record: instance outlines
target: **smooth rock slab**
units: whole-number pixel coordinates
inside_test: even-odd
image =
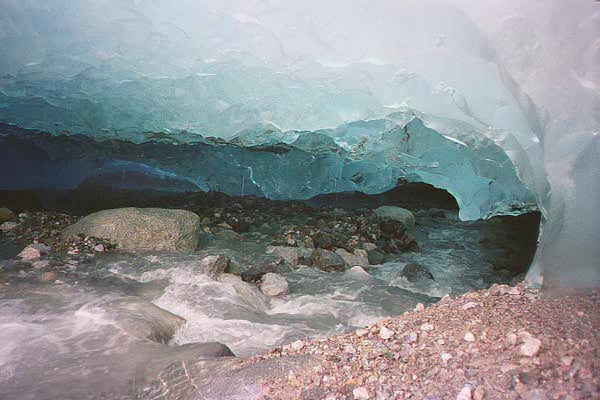
[[[184,210],[153,208],[122,208],[105,210],[89,215],[78,222],[66,228],[62,233],[63,240],[72,240],[79,235],[90,236],[109,240],[121,249],[128,250],[153,251],[194,251],[197,246],[199,238],[200,220],[199,216],[192,212]]]

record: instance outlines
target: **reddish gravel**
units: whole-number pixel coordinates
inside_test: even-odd
[[[267,359],[304,355],[314,360],[280,375],[266,379],[266,399],[458,399],[527,399],[532,400],[555,399],[600,399],[600,312],[600,292],[556,297],[542,296],[539,291],[526,289],[522,286],[512,287],[495,285],[488,290],[469,293],[455,299],[445,298],[437,304],[424,308],[420,307],[397,318],[382,321],[372,326],[345,335],[307,341],[299,341],[249,360],[260,364]]]

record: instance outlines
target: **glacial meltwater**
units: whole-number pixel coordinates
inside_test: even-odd
[[[21,265],[13,259],[21,247],[0,241],[0,343],[0,385],[3,399],[105,399],[130,398],[162,369],[174,360],[227,356],[226,346],[237,356],[249,356],[295,340],[345,332],[412,309],[419,303],[435,302],[446,294],[455,295],[489,286],[493,283],[508,283],[525,270],[533,254],[539,218],[536,214],[497,218],[484,222],[459,222],[456,209],[413,209],[417,225],[410,230],[419,248],[388,254],[382,264],[339,271],[324,271],[304,264],[303,258],[294,266],[274,254],[267,254],[268,247],[291,228],[301,231],[303,222],[315,217],[331,221],[334,230],[345,219],[352,221],[359,205],[346,200],[343,209],[323,206],[287,208],[278,204],[265,219],[272,222],[253,226],[241,234],[215,224],[203,230],[198,248],[193,254],[169,253],[136,253],[117,251],[94,252],[93,257],[64,256],[50,259],[47,264]],[[267,265],[274,266],[289,284],[288,293],[271,298],[262,293],[251,273]],[[203,268],[202,260],[209,255],[224,255],[230,260],[227,272],[214,274]],[[407,264],[422,266],[432,278],[408,279],[400,273]]]

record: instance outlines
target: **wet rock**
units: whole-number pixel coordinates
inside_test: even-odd
[[[93,250],[97,252],[104,252],[105,250],[105,248],[103,244],[98,244],[93,247]]]
[[[15,219],[15,214],[9,209],[5,207],[1,207],[0,210],[0,223],[1,223]]]
[[[326,271],[344,271],[346,264],[342,257],[334,252],[319,248],[313,251],[311,258],[312,265],[317,268]]]
[[[261,281],[262,277],[268,273],[275,273],[281,269],[280,261],[275,261],[273,262],[265,262],[257,264],[252,266],[248,269],[240,273],[241,280],[248,283],[256,283]]]
[[[260,287],[261,292],[267,296],[274,297],[287,294],[288,290],[288,283],[284,277],[278,274],[274,273],[267,273],[262,277]]]
[[[229,257],[221,255],[210,255],[205,257],[201,260],[200,265],[202,272],[210,276],[214,277],[218,276],[223,273],[228,269],[230,262]]]
[[[335,252],[337,254],[342,258],[348,267],[359,266],[364,267],[368,267],[369,263],[368,258],[358,255],[352,254],[347,251],[343,249],[336,249]]]
[[[382,252],[376,248],[372,250],[368,250],[367,253],[368,261],[370,265],[380,265],[384,263],[386,259],[386,255]]]
[[[377,245],[373,244],[375,243],[365,242],[362,246],[363,249],[368,252],[373,250],[377,249]]]
[[[0,231],[7,232],[9,232],[15,229],[18,225],[18,223],[10,221],[8,221],[0,224]]]
[[[426,279],[434,280],[433,276],[429,270],[419,264],[413,263],[408,263],[402,270],[400,275],[404,277],[411,282],[415,282],[420,281]]]
[[[25,260],[32,260],[39,259],[42,255],[46,254],[51,250],[50,246],[47,246],[42,243],[34,243],[29,245],[20,252],[17,256]]]
[[[63,240],[71,240],[81,235],[109,239],[123,250],[192,251],[197,247],[199,236],[200,220],[197,214],[188,211],[154,208],[122,208],[101,211],[90,215],[65,229],[62,234]]]
[[[390,238],[403,238],[406,231],[406,228],[404,224],[398,221],[391,219],[385,219],[379,223],[379,224],[383,237]]]
[[[403,208],[391,206],[383,206],[374,210],[376,215],[381,218],[389,218],[396,221],[400,222],[407,228],[412,228],[415,224],[415,220],[414,216],[412,212]]]
[[[346,271],[347,274],[355,278],[360,279],[368,279],[371,277],[362,267],[357,265],[353,267]]]
[[[334,245],[334,242],[329,234],[326,233],[321,231],[318,231],[312,235],[311,238],[315,248],[327,249],[329,250],[333,249]]]
[[[268,246],[266,252],[268,254],[276,255],[282,257],[289,265],[293,266],[297,266],[299,263],[299,248],[295,247],[279,246]]]
[[[46,271],[48,272],[44,272],[41,274],[39,279],[40,283],[44,283],[53,282],[57,279],[57,275],[55,272],[51,271]]]

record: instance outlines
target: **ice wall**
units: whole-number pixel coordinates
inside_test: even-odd
[[[531,279],[533,283],[544,269],[547,284],[599,285],[598,214],[592,211],[599,205],[598,170],[600,19],[599,5],[591,0],[501,1],[450,0],[406,1],[226,0],[139,1],[3,0],[0,5],[0,122],[62,134],[80,133],[102,140],[117,139],[139,143],[152,139],[181,144],[197,135],[233,139],[236,146],[253,146],[299,138],[297,149],[315,142],[310,135],[301,139],[294,132],[308,131],[333,139],[317,141],[321,157],[362,163],[378,183],[371,190],[393,183],[396,174],[433,183],[452,192],[459,200],[463,218],[483,217],[504,212],[514,212],[515,204],[531,201],[528,191],[514,181],[515,173],[532,192],[547,218]],[[383,133],[378,124],[396,119],[400,139],[405,125],[415,130],[417,123],[437,133],[436,140],[453,151],[443,156],[420,149],[417,163],[392,151],[402,150],[376,138]],[[484,152],[500,146],[516,169],[493,157],[486,167]],[[458,179],[460,168],[475,172]],[[329,185],[314,185],[314,190],[333,190]],[[305,179],[306,173],[288,172],[298,179]],[[346,153],[334,153],[336,145]],[[567,266],[576,272],[566,275]]]

